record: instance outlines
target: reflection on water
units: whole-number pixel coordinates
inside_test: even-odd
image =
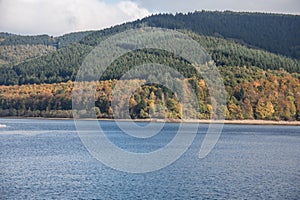
[[[0,195],[1,199],[47,198],[69,199],[76,198],[99,199],[203,199],[207,198],[222,199],[300,199],[300,138],[299,127],[271,126],[226,125],[218,143],[209,156],[202,160],[198,160],[198,154],[207,126],[201,124],[196,138],[189,150],[176,162],[162,170],[145,174],[129,174],[116,171],[105,166],[91,156],[83,145],[77,134],[72,120],[34,120],[0,119],[0,124],[7,125],[0,128]],[[142,139],[134,138],[122,133],[114,122],[101,122],[102,128],[106,130],[108,138],[115,144],[124,149],[136,152],[150,152],[162,147],[172,139],[178,128],[178,124],[166,124],[161,133],[149,139]]]

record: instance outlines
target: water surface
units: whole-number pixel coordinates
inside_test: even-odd
[[[159,171],[143,174],[132,174],[116,171],[102,164],[90,155],[77,134],[73,120],[44,120],[22,119],[0,119],[0,123],[7,126],[0,128],[0,199],[73,199],[83,198],[88,199],[300,199],[300,127],[292,126],[225,125],[219,141],[211,153],[203,160],[198,159],[199,148],[209,125],[200,125],[197,135],[192,145],[182,157],[171,165]],[[107,136],[113,143],[126,150],[136,152],[149,152],[161,148],[173,138],[179,125],[175,124],[166,124],[161,133],[151,139],[139,139],[133,138],[123,133],[114,122],[100,122],[103,129],[107,131]]]

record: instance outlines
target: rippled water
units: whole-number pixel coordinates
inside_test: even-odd
[[[0,128],[0,199],[79,199],[208,199],[300,199],[300,127],[243,125],[225,125],[220,139],[213,151],[203,160],[198,159],[199,149],[208,125],[201,125],[193,144],[181,158],[171,165],[159,171],[143,174],[132,174],[116,171],[102,164],[90,155],[82,143],[76,132],[74,122],[70,120],[38,120],[0,119],[0,123],[7,126]],[[150,139],[134,139],[122,133],[114,122],[101,122],[102,127],[107,131],[107,135],[112,142],[124,149],[137,152],[148,152],[162,147],[172,139],[178,127],[178,124],[166,124],[161,134]]]

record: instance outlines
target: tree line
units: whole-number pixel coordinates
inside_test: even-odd
[[[225,67],[221,69],[227,93],[226,119],[250,119],[273,120],[300,120],[300,78],[299,74],[291,74],[283,70],[275,71],[270,70],[266,71],[254,67],[250,68],[244,67]],[[129,113],[132,119],[153,117],[156,118],[162,118],[167,117],[173,119],[179,119],[183,117],[182,109],[184,105],[179,100],[177,94],[172,92],[169,88],[153,84],[145,84],[144,80],[109,80],[105,81],[84,82],[80,83],[80,88],[90,89],[95,87],[95,106],[94,108],[97,118],[111,118],[116,117],[112,113],[124,113],[122,104],[128,103],[129,107]],[[69,81],[65,83],[45,84],[37,84],[6,86],[0,86],[0,116],[7,116],[49,117],[72,117],[72,93],[75,82]],[[190,118],[210,119],[214,116],[211,99],[204,79],[193,77],[185,79],[192,85],[198,101],[198,106],[196,110],[192,108],[188,111]],[[112,105],[112,97],[114,88],[118,81],[121,81],[123,85],[142,85],[137,87],[134,93],[128,98],[118,98],[117,106]],[[77,101],[85,105],[90,100],[83,95]],[[78,111],[82,114],[87,111],[83,109]],[[117,116],[121,118],[125,116]]]

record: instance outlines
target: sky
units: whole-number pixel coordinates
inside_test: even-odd
[[[47,34],[57,36],[76,31],[97,30],[110,27],[115,25],[145,17],[155,13],[161,13],[192,12],[196,10],[223,10],[242,11],[295,14],[300,15],[300,0],[250,0],[246,1],[240,0],[0,0],[0,32],[7,32],[25,35]]]

